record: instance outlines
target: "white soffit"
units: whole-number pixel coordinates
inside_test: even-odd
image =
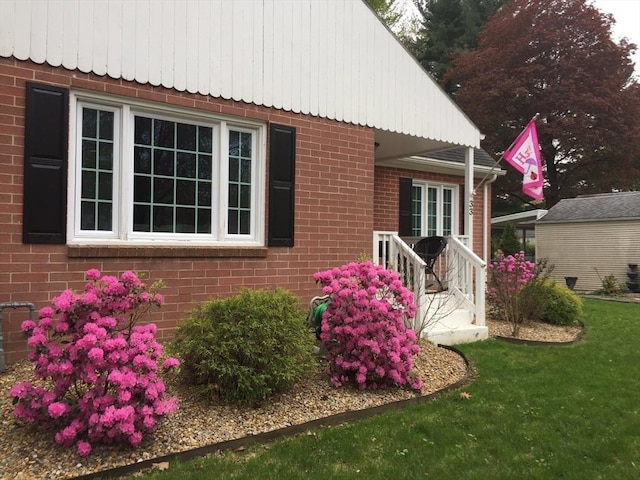
[[[0,57],[11,57],[124,80],[239,101],[337,120],[428,140],[432,143],[479,147],[480,132],[403,47],[362,0],[0,0]]]

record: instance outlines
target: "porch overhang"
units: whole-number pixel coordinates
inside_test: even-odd
[[[427,158],[423,156],[414,156],[409,157],[375,161],[375,166],[400,168],[417,171],[423,171],[435,173],[457,175],[464,175],[466,167],[464,163],[456,163],[442,160]],[[496,168],[474,164],[473,169],[474,177],[483,177],[488,174],[495,174],[501,176],[506,174],[506,171],[497,167]],[[422,154],[428,156],[428,152]]]

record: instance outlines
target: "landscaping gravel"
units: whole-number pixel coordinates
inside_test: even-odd
[[[263,433],[340,413],[364,409],[437,392],[465,378],[467,369],[464,359],[456,352],[424,342],[421,353],[415,358],[414,372],[422,377],[424,387],[420,393],[400,389],[372,392],[364,392],[345,387],[337,389],[331,386],[325,374],[320,371],[296,385],[290,392],[278,395],[258,406],[244,408],[214,404],[205,400],[192,389],[172,377],[165,380],[168,393],[179,397],[178,411],[165,417],[155,433],[147,436],[139,448],[95,446],[91,455],[85,458],[77,456],[75,449],[62,449],[53,440],[53,433],[23,424],[14,419],[8,389],[15,383],[32,378],[32,365],[26,361],[8,367],[0,376],[0,438],[3,442],[0,457],[0,480],[10,479],[15,480],[66,479],[101,471],[225,441]],[[521,326],[519,338],[538,341],[565,342],[575,340],[581,332],[580,327],[560,327],[542,324]],[[510,336],[510,324],[489,319],[487,323],[491,336]]]
[[[8,367],[0,376],[0,437],[3,442],[0,457],[0,479],[27,480],[71,478],[170,454],[303,423],[335,414],[377,406],[436,392],[463,379],[468,371],[463,358],[455,352],[426,343],[415,360],[414,372],[422,377],[424,386],[420,393],[397,389],[373,392],[363,392],[350,388],[337,389],[331,386],[326,375],[320,372],[301,382],[289,392],[275,397],[258,406],[244,408],[213,404],[205,400],[191,389],[175,379],[165,380],[169,394],[178,396],[179,404],[178,411],[165,417],[155,433],[147,436],[139,448],[95,446],[90,457],[78,457],[74,449],[63,449],[54,442],[53,433],[23,424],[14,419],[8,389],[17,382],[31,379],[32,367],[29,362],[22,362]]]

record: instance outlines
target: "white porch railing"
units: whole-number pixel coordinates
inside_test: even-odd
[[[434,268],[450,294],[455,296],[456,304],[472,312],[473,323],[479,326],[485,326],[485,299],[486,263],[463,243],[467,238],[448,237],[446,253],[440,256]],[[421,329],[421,322],[428,317],[429,302],[425,301],[426,292],[434,283],[425,274],[425,262],[411,249],[411,244],[420,237],[400,238],[396,232],[375,231],[373,235],[373,262],[399,273],[404,284],[413,291],[417,309],[413,328],[417,330]]]
[[[455,237],[449,237],[446,253],[448,270],[451,274],[448,283],[449,292],[455,295],[462,304],[472,312],[475,324],[479,326],[485,326],[485,300],[486,278],[486,263],[461,241]]]

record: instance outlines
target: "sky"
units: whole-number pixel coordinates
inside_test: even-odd
[[[613,28],[613,36],[617,43],[621,37],[626,37],[633,43],[640,47],[640,0],[589,0],[593,5],[602,12],[611,14],[615,17],[616,22]],[[636,51],[633,57],[635,64],[636,77],[640,78],[640,51]],[[399,4],[410,11],[414,8],[411,0],[399,0]]]
[[[627,37],[630,41],[640,48],[640,0],[593,0],[592,4],[602,12],[612,14],[617,22],[613,27],[613,36],[616,41],[623,37]],[[637,50],[633,57],[635,64],[636,77],[640,78],[640,54]]]

